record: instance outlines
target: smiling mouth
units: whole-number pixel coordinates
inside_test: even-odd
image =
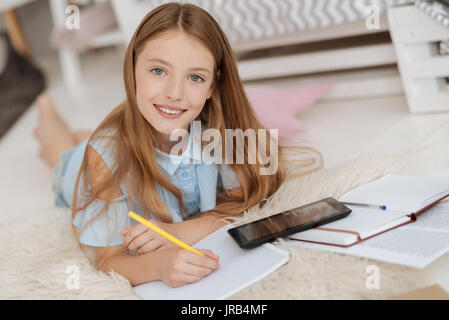
[[[185,111],[187,111],[186,109],[176,108],[175,107],[163,106],[157,104],[153,105],[160,110],[166,113],[171,114],[179,114]]]
[[[163,106],[155,104],[154,105],[157,110],[164,115],[169,116],[176,116],[181,114],[188,110],[184,109],[167,106]]]

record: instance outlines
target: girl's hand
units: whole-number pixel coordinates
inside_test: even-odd
[[[202,256],[196,253],[178,247],[178,248],[171,249],[160,251],[159,272],[159,277],[166,285],[176,288],[191,283],[197,282],[219,268],[219,262],[218,264],[219,257],[210,251],[208,250],[198,250],[207,256]]]
[[[179,248],[178,246],[169,240],[142,224],[138,224],[136,225],[130,226],[121,231],[121,235],[124,236],[123,245],[131,251],[137,250],[138,254],[142,254],[156,250],[160,249]],[[172,227],[173,224],[165,223],[159,221],[153,220],[148,220],[153,224],[159,227],[165,231],[179,239],[175,232],[175,228]]]

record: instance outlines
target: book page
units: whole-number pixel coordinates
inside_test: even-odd
[[[402,212],[385,211],[355,206],[347,205],[352,211],[349,215],[342,219],[323,225],[322,228],[337,229],[356,232],[359,234],[362,239],[366,238],[371,235],[382,230],[388,229],[386,226],[391,224],[398,225],[405,221],[410,219]],[[349,245],[357,241],[357,236],[351,233],[331,232],[318,229],[311,229],[306,231],[298,232],[288,237],[290,238],[300,240],[314,241],[344,245]]]
[[[326,224],[322,226],[324,228],[341,229],[354,231],[359,233],[362,238],[366,238],[365,233],[380,227],[398,219],[399,218],[404,217],[405,214],[401,212],[386,211],[378,210],[356,206],[347,205],[352,211],[348,216],[342,219]]]
[[[449,179],[443,178],[434,178],[388,174],[378,179],[354,189],[340,197],[338,201],[368,204],[387,205],[387,211],[362,206],[346,204],[352,211],[347,217],[322,226],[321,228],[335,229],[356,232],[362,240],[405,223],[410,220],[410,215],[434,201],[449,193]],[[341,245],[351,245],[357,241],[357,235],[352,233],[346,233],[331,231],[326,231],[322,229],[311,229],[291,235],[290,239]]]
[[[431,231],[440,232],[449,232],[449,221],[448,214],[449,202],[441,202],[432,207],[427,210],[418,216],[418,220],[414,223],[407,226],[409,228],[418,229],[422,229],[425,231],[433,232]]]
[[[326,245],[322,245],[307,243],[296,241],[288,241],[292,244],[311,248],[342,253],[403,265],[416,268],[424,268],[441,256],[449,251],[449,203],[441,202],[432,207],[421,214],[416,222],[408,224],[379,235],[348,248],[344,248]]]
[[[261,279],[285,264],[289,259],[289,253],[268,243],[253,249],[241,249],[227,232],[230,226],[224,226],[195,244],[195,249],[206,249],[210,250],[219,256],[220,269],[218,269],[196,283],[190,284],[177,288],[172,288],[166,285],[161,281],[150,282],[136,286],[133,289],[136,294],[143,299],[152,300],[197,300],[195,299],[208,300],[225,299],[236,293],[254,282]]]
[[[449,193],[449,179],[443,178],[434,178],[415,176],[409,176],[388,174],[379,179],[358,187],[339,198],[339,201],[386,205],[388,210],[404,212],[408,214],[416,212],[427,204],[429,204]]]

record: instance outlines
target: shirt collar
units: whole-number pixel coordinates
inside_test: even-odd
[[[201,140],[196,139],[194,144],[194,139],[193,120],[190,124],[189,139],[188,145],[186,149],[182,154],[177,156],[168,154],[163,152],[156,148],[156,159],[158,163],[168,174],[173,175],[176,171],[181,163],[189,164],[194,163],[201,163]]]

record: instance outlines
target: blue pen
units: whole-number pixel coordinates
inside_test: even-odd
[[[386,205],[368,204],[359,203],[341,202],[343,204],[348,205],[361,206],[370,208],[375,209],[384,210],[384,212],[387,208]]]

